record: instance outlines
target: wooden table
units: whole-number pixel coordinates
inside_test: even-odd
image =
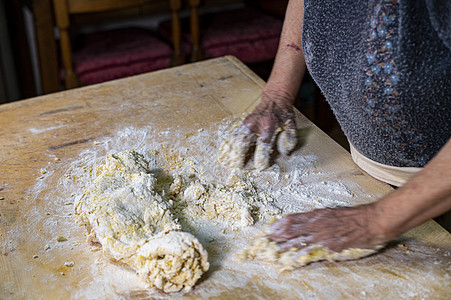
[[[0,299],[14,299],[123,298],[166,297],[146,288],[140,278],[127,268],[107,262],[100,252],[91,252],[82,230],[73,220],[71,202],[73,195],[64,195],[65,188],[60,180],[75,162],[96,149],[100,153],[107,152],[119,138],[118,133],[131,128],[148,131],[148,140],[170,141],[168,145],[186,146],[190,137],[197,134],[211,134],[210,149],[218,144],[217,128],[253,109],[258,102],[264,82],[234,57],[224,57],[78,89],[57,93],[0,106],[0,257]],[[175,298],[211,298],[215,299],[246,298],[290,299],[373,298],[421,298],[444,299],[451,294],[451,235],[432,220],[406,234],[397,242],[381,253],[360,260],[340,263],[325,262],[315,263],[294,272],[278,273],[272,265],[253,261],[237,263],[232,256],[223,254],[236,252],[242,243],[252,237],[244,235],[229,246],[213,242],[207,247],[212,267],[190,295],[171,295]],[[291,157],[292,162],[301,162],[313,156],[311,176],[321,176],[321,182],[343,182],[349,189],[349,197],[355,204],[373,201],[391,191],[390,187],[370,177],[353,164],[349,154],[303,116],[298,114],[299,127],[304,129],[303,144]],[[278,158],[277,163],[283,172],[287,158]],[[68,240],[60,243],[55,240],[56,235],[64,235]],[[203,145],[194,145],[193,151],[201,153]],[[65,267],[64,261],[75,261],[74,267]]]

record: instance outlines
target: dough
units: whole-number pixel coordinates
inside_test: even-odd
[[[375,253],[379,249],[358,249],[354,248],[346,249],[340,252],[335,252],[321,245],[310,245],[301,250],[294,248],[286,252],[282,252],[278,244],[267,237],[261,237],[256,239],[251,247],[243,251],[240,256],[243,259],[249,259],[254,258],[273,263],[277,263],[281,266],[281,270],[290,270],[301,267],[313,262],[325,260],[332,261],[352,260],[364,257]]]
[[[171,165],[166,169],[171,170],[172,174],[160,168],[159,164],[171,163],[164,154],[150,157],[151,164],[140,154],[132,150],[107,155],[105,163],[95,169],[93,182],[75,202],[75,216],[77,223],[85,227],[88,241],[100,244],[106,256],[115,261],[126,263],[151,284],[167,292],[183,290],[188,292],[200,277],[209,267],[207,253],[196,237],[186,231],[196,233],[199,226],[213,224],[232,229],[253,225],[257,221],[267,221],[281,215],[282,211],[273,204],[274,200],[256,189],[245,177],[232,172],[224,184],[213,183],[193,169],[194,163],[188,160],[189,174],[179,168],[172,170]],[[171,153],[171,160],[181,161],[175,154]]]
[[[104,164],[99,166],[95,171],[95,178],[91,187],[87,188],[81,196],[76,199],[75,206],[75,217],[78,224],[85,226],[89,241],[101,243],[104,254],[112,260],[126,263],[136,270],[140,275],[152,285],[166,292],[182,291],[189,291],[200,277],[209,267],[207,253],[196,237],[189,233],[181,232],[181,227],[177,219],[171,211],[171,204],[155,191],[156,179],[149,169],[148,163],[142,155],[132,150],[108,155]]]
[[[227,178],[226,185],[208,183],[198,178],[193,181],[187,183],[185,179],[180,176],[176,176],[173,183],[170,188],[171,196],[173,197],[178,216],[185,218],[202,218],[206,220],[213,220],[233,229],[252,225],[259,220],[268,220],[280,215],[281,210],[272,204],[274,200],[263,193],[258,193],[254,186],[244,178],[240,178],[237,174],[233,173]]]

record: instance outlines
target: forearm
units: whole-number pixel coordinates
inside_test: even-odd
[[[374,204],[374,211],[378,216],[376,219],[379,232],[391,239],[395,238],[401,234],[451,209],[451,170],[450,166],[451,158],[451,141],[450,139],[437,155],[415,176],[402,187],[383,198],[378,202]]]
[[[302,43],[301,39],[302,33],[303,11],[303,0],[290,0],[288,4],[278,50],[273,68],[271,74],[263,92],[267,94],[272,98],[276,95],[281,95],[286,99],[293,101],[296,97],[306,69],[302,47]]]

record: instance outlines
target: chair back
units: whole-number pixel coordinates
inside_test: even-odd
[[[56,24],[60,33],[60,47],[63,66],[65,73],[65,86],[67,89],[77,87],[80,83],[74,71],[73,62],[73,58],[71,41],[69,33],[71,15],[92,13],[96,13],[141,6],[151,3],[163,2],[168,4],[171,13],[174,57],[173,64],[179,64],[183,63],[181,47],[181,30],[180,25],[179,12],[182,6],[182,0],[53,0]]]

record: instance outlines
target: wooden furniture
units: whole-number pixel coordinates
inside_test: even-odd
[[[0,101],[5,100],[7,102],[36,96],[36,84],[33,71],[32,60],[30,54],[30,46],[27,37],[27,33],[24,16],[24,10],[21,1],[6,1],[2,2],[3,8],[0,7],[1,21],[2,25],[0,30],[2,38],[2,47],[6,47],[14,52],[9,59],[5,53],[2,54],[3,59],[14,60],[7,63],[4,61],[0,62],[3,66],[3,79],[8,87],[6,98],[1,99],[1,91],[0,94]],[[3,23],[8,19],[7,24]],[[11,84],[12,81],[16,83]],[[5,74],[8,74],[6,78]]]
[[[143,5],[150,2],[155,2],[155,0],[95,0],[54,0],[53,3],[55,11],[55,17],[57,26],[60,32],[60,45],[65,74],[65,84],[66,88],[71,88],[79,86],[79,82],[76,75],[73,64],[73,58],[71,40],[69,32],[71,22],[70,19],[71,15],[97,13],[111,10],[124,9],[131,7]],[[168,0],[172,18],[172,28],[174,52],[174,64],[181,64],[183,59],[180,47],[180,23],[178,14],[181,8],[181,0]],[[156,0],[158,3],[162,0]]]
[[[70,298],[89,299],[134,299],[171,298],[145,287],[144,282],[132,271],[123,266],[107,262],[100,251],[91,252],[81,228],[74,222],[72,201],[79,190],[73,190],[65,184],[78,179],[70,173],[73,168],[82,168],[80,161],[90,157],[102,158],[108,151],[147,147],[155,143],[186,150],[187,154],[209,163],[217,176],[228,172],[215,161],[215,151],[205,153],[219,145],[223,136],[218,136],[219,129],[231,124],[257,105],[264,82],[234,57],[224,57],[48,95],[0,106],[0,158],[2,168],[0,186],[0,299],[66,299]],[[265,299],[295,299],[312,298],[325,299],[358,298],[381,299],[420,298],[445,299],[451,294],[450,259],[451,235],[432,220],[404,235],[395,243],[380,253],[360,260],[336,263],[328,262],[315,263],[295,271],[278,273],[272,265],[256,261],[243,262],[234,257],[256,234],[250,228],[226,233],[217,238],[202,237],[207,243],[211,268],[189,295],[171,295],[185,299]],[[300,169],[296,180],[301,180],[305,188],[325,181],[324,190],[310,191],[312,203],[323,197],[337,202],[341,195],[334,190],[346,192],[354,204],[372,202],[393,189],[369,176],[353,163],[348,153],[298,112],[297,119],[304,144],[289,157],[279,157],[276,162],[280,169],[279,184],[286,184],[291,177],[290,167],[311,162],[312,170]],[[68,241],[56,242],[57,235],[65,237]],[[64,262],[75,262],[73,267],[66,267]]]
[[[192,46],[191,55],[191,61],[195,62],[201,60],[203,56],[200,45],[200,26],[199,21],[198,8],[201,4],[201,0],[189,0],[190,18],[190,30]]]
[[[41,80],[42,92],[44,94],[55,92],[60,90],[60,86],[58,62],[58,52],[54,34],[54,26],[55,26],[52,0],[32,0],[26,2],[33,15],[34,23],[34,28],[36,35],[36,44],[39,66]]]

